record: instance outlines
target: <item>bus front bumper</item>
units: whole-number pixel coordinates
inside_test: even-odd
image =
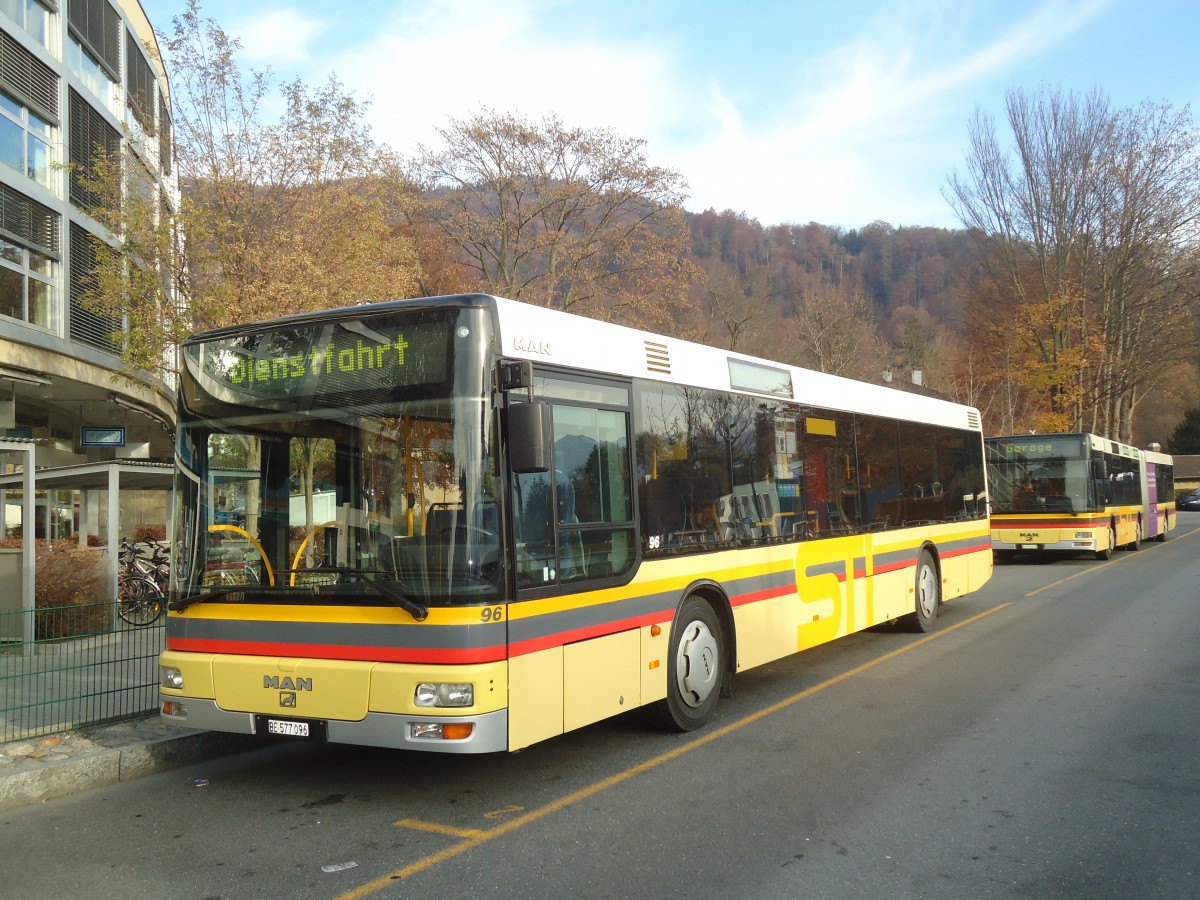
[[[361,721],[324,720],[309,723],[313,734],[320,730],[327,742],[431,752],[471,754],[507,751],[508,730],[507,709],[471,716],[459,717],[418,716],[368,712]],[[160,718],[165,723],[175,727],[267,736],[268,732],[262,723],[269,720],[264,716],[221,709],[214,700],[160,694]],[[463,738],[446,738],[441,736],[439,726],[471,726],[470,735]],[[296,721],[280,718],[276,722]]]
[[[1078,537],[1070,537],[1056,540],[1056,535],[1042,534],[1034,535],[1032,540],[1028,539],[1001,540],[996,538],[991,539],[993,551],[1009,552],[1047,550],[1070,551],[1096,551],[1097,543],[1090,535],[1086,538]]]

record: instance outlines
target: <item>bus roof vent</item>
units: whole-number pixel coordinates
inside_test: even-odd
[[[970,410],[968,413],[968,423],[969,427],[982,430],[981,419],[978,412],[975,410]]]
[[[671,367],[669,351],[667,345],[649,341],[644,341],[647,372],[665,375],[671,375]]]

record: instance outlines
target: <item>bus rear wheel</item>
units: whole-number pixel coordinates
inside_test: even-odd
[[[667,671],[667,697],[648,708],[655,722],[666,729],[683,732],[692,731],[706,723],[717,703],[726,668],[726,654],[723,630],[720,619],[711,605],[699,597],[691,596],[684,602],[672,624]]]
[[[1130,551],[1135,551],[1139,550],[1142,539],[1142,526],[1140,520],[1136,527],[1135,536],[1132,542],[1124,546],[1124,549]]]
[[[909,630],[921,633],[927,633],[933,631],[941,600],[940,580],[937,567],[929,550],[922,550],[919,554],[915,579],[915,595],[914,612],[907,615],[901,620],[901,624]]]

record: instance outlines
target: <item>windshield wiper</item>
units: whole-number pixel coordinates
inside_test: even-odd
[[[247,585],[235,585],[233,586],[226,586],[213,590],[199,593],[178,600],[170,601],[167,608],[173,611],[181,611],[193,604],[203,602],[223,596],[227,594],[246,590]]]
[[[362,575],[361,580],[386,599],[405,610],[418,622],[423,621],[427,618],[429,611],[427,607],[413,600],[407,596],[387,586],[381,581]]]

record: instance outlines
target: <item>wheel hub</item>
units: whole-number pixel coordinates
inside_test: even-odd
[[[694,708],[701,706],[716,688],[719,651],[715,637],[704,622],[694,621],[687,626],[680,641],[676,663],[676,674],[680,694],[685,703]]]

